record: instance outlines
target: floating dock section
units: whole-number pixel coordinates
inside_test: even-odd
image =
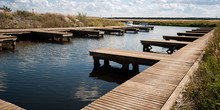
[[[74,37],[91,37],[100,38],[104,36],[104,31],[90,30],[69,30],[71,31],[68,31],[72,33]]]
[[[0,35],[0,51],[2,51],[2,49],[7,48],[7,49],[10,48],[14,50],[16,47],[16,43],[17,37],[16,36],[12,36]]]
[[[163,36],[163,39],[168,40],[172,40],[183,41],[187,41],[191,42],[196,40],[197,38],[198,40],[198,37],[192,36]]]
[[[213,31],[210,32],[201,37],[200,37],[192,42],[181,42],[180,45],[186,45],[174,53],[170,55],[167,54],[163,56],[163,55],[155,53],[152,54],[148,52],[138,52],[121,50],[113,49],[101,49],[90,51],[90,55],[94,57],[94,66],[99,65],[97,60],[107,60],[105,64],[109,64],[108,61],[113,61],[121,63],[125,65],[132,64],[144,64],[147,62],[152,60],[152,66],[130,79],[112,90],[103,96],[99,98],[82,109],[83,110],[92,110],[101,109],[99,110],[108,109],[122,109],[131,110],[135,109],[146,110],[153,110],[151,109],[160,110],[167,110],[171,109],[176,100],[184,86],[190,78],[193,73],[198,67],[199,61],[202,57],[205,48],[209,39],[209,38],[213,37]],[[152,41],[150,42],[156,45],[160,45],[158,41]],[[160,42],[160,44],[165,44],[170,45],[171,42]],[[178,41],[174,42],[174,46],[179,45]],[[142,42],[147,42],[150,40],[146,40]]]
[[[122,29],[118,29],[104,28],[96,28],[93,30],[97,30],[104,31],[104,34],[110,34],[108,35],[115,34],[116,32],[116,34],[121,36],[124,35],[124,30]]]
[[[152,48],[151,46],[158,46],[168,48],[167,52],[168,54],[172,54],[173,53],[175,49],[179,49],[187,45],[188,44],[190,43],[188,42],[173,41],[158,40],[151,40],[147,39],[145,40],[141,40],[141,42],[143,46],[143,51],[149,52]]]
[[[190,32],[182,33],[184,32],[180,32],[178,33],[177,34],[177,35],[182,36],[202,36],[206,34],[204,33],[198,33]]]
[[[62,43],[62,42],[66,41],[70,42],[71,40],[71,38],[69,38],[73,35],[72,34],[68,34],[59,32],[49,31],[31,31],[30,35],[31,34],[33,36],[35,36],[41,38],[43,37],[49,40],[55,41],[56,40]]]

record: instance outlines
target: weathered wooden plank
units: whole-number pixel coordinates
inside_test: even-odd
[[[24,110],[24,109],[15,105],[8,102],[4,101],[0,99],[0,110]]]

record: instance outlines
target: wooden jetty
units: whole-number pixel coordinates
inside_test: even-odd
[[[47,38],[48,40],[52,40],[53,41],[58,40],[60,42],[64,42],[65,38],[66,40],[66,41],[70,42],[71,40],[71,38],[69,38],[73,35],[64,33],[52,31],[31,31],[30,35],[31,34],[32,35],[40,38],[41,37]]]
[[[159,40],[151,40],[147,39],[145,40],[141,40],[141,42],[143,46],[143,51],[149,52],[152,48],[151,46],[158,46],[168,48],[167,52],[168,54],[172,54],[175,50],[175,49],[179,49],[183,47],[188,44],[190,43],[188,42],[173,41]]]
[[[193,42],[189,43],[171,55],[165,57],[164,59],[160,57],[156,56],[156,54],[152,55],[152,59],[157,59],[159,61],[147,69],[125,82],[112,90],[103,96],[99,98],[82,109],[82,110],[111,109],[124,109],[131,110],[135,109],[146,110],[153,110],[151,109],[160,110],[167,110],[171,109],[177,98],[192,74],[197,70],[200,61],[202,57],[209,38],[213,37],[213,30]],[[132,55],[129,53],[121,53],[124,55],[120,55],[119,51],[102,49],[91,51],[93,55],[98,54],[101,58],[110,60],[114,59],[117,62],[116,58],[121,61],[125,58],[125,61],[129,59],[126,58],[133,58],[132,56],[135,55],[135,51]],[[149,59],[149,55],[142,54],[140,57],[148,57]],[[138,55],[135,56],[135,60],[138,59]],[[94,59],[95,63],[98,60]],[[136,53],[140,54],[139,52]]]
[[[199,33],[189,32],[183,33],[185,32],[178,32],[177,35],[180,36],[202,36],[206,34],[204,33]]]
[[[139,28],[137,29],[142,30],[148,32],[149,32],[150,28],[152,30],[150,27],[140,26],[132,26],[135,28]]]
[[[184,41],[190,41],[191,42],[197,39],[198,39],[198,37],[192,36],[163,36],[163,39],[167,40],[171,40]]]
[[[98,68],[100,67],[100,63],[99,60],[103,59],[104,61],[104,66],[109,66],[109,61],[113,61],[122,64],[122,69],[127,70],[128,70],[129,66],[129,64],[132,64],[133,68],[133,71],[138,71],[138,64],[144,65],[148,65],[149,66],[154,64],[160,60],[165,58],[165,59],[169,57],[169,55],[164,54],[148,53],[132,51],[116,49],[112,49],[105,48],[101,49],[90,51],[90,55],[93,56],[94,62],[94,69]]]
[[[139,29],[134,27],[129,27],[125,28],[125,33],[129,32],[133,31],[131,32],[138,33],[139,31]]]
[[[11,103],[4,101],[0,99],[0,110],[26,110],[24,109],[19,107]]]
[[[186,33],[208,33],[210,31],[204,31],[196,30],[192,31],[194,30],[190,31],[186,31]]]
[[[93,30],[97,30],[104,31],[105,34],[109,34],[118,33],[116,34],[121,36],[124,35],[124,30],[123,29],[119,29],[105,28],[96,28]]]
[[[0,35],[0,50],[1,52],[3,48],[7,48],[10,47],[14,50],[16,47],[16,43],[17,37],[16,36],[12,36]]]
[[[99,38],[104,36],[104,31],[90,30],[86,30],[80,29],[82,30],[78,30],[74,29],[76,30],[70,30],[69,32],[73,33],[73,36],[78,37],[92,37]]]

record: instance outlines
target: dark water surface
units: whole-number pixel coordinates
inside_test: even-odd
[[[126,34],[123,36],[106,35],[101,39],[73,38],[71,43],[62,45],[53,43],[21,42],[17,42],[17,50],[14,52],[8,51],[0,52],[0,99],[8,101],[26,109],[37,110],[48,110],[73,109],[71,110],[79,109],[85,106],[114,88],[124,81],[116,78],[111,78],[111,72],[106,77],[104,73],[102,77],[90,75],[93,69],[93,60],[91,56],[89,56],[89,50],[92,50],[102,48],[110,48],[142,51],[142,46],[140,42],[141,39],[162,39],[162,35],[176,35],[177,32],[182,32],[193,29],[189,27],[177,27],[159,26],[155,26],[154,30],[147,32],[140,32],[137,34]],[[158,48],[153,47],[153,51],[162,53],[166,53],[166,49],[157,47]],[[111,62],[111,65],[115,67],[121,67],[121,65],[116,63]],[[140,72],[149,67],[145,66],[140,66]]]

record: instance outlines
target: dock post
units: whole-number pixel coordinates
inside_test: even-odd
[[[121,69],[125,71],[128,71],[129,69],[129,64],[128,63],[124,63],[123,65],[122,63],[122,68]]]
[[[175,48],[172,48],[172,47],[168,49],[167,52],[168,54],[172,54],[175,50]]]
[[[71,38],[69,37],[67,37],[67,41],[70,42],[71,40]]]
[[[148,52],[153,48],[149,45],[143,45],[143,51],[146,51]]]
[[[104,67],[110,67],[109,60],[104,60]]]
[[[16,47],[15,48],[16,44],[16,41],[12,41],[12,47],[14,51]]]
[[[63,38],[61,38],[58,40],[62,43],[63,42]]]
[[[134,73],[135,72],[139,72],[139,65],[137,64],[132,64],[133,68]]]
[[[98,58],[93,57],[94,61],[94,69],[96,69],[100,67],[100,63]]]

